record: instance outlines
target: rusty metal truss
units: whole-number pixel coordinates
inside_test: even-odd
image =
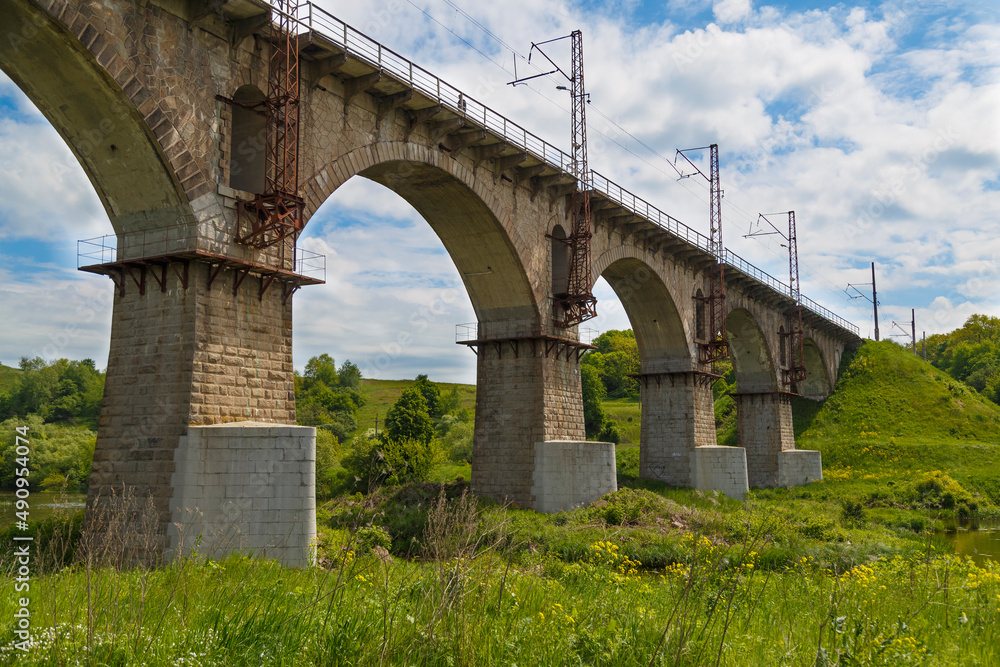
[[[678,149],[677,155],[682,156],[698,173],[709,181],[710,189],[710,224],[709,251],[717,261],[708,269],[709,289],[708,296],[697,297],[706,304],[708,313],[708,324],[707,340],[699,342],[699,363],[704,364],[713,363],[729,356],[729,348],[726,329],[725,278],[725,251],[722,234],[722,225],[721,202],[723,193],[720,183],[719,151],[717,143],[710,146],[690,149]],[[686,152],[700,150],[709,149],[710,159],[710,172],[708,176],[687,157]],[[682,178],[693,174],[682,174]]]
[[[265,190],[250,201],[239,202],[236,242],[266,249],[289,238],[295,242],[304,225],[304,200],[298,196],[299,84],[299,54],[294,30],[296,5],[292,0],[271,0],[271,53],[269,61],[268,92],[264,101],[259,104],[266,118],[266,159]]]

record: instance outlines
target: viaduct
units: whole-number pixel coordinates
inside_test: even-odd
[[[292,295],[302,286],[320,281],[292,240],[262,249],[235,242],[238,204],[260,192],[264,167],[261,118],[248,109],[267,89],[270,7],[262,0],[0,0],[0,65],[43,113],[75,153],[108,212],[115,236],[80,268],[111,276],[115,285],[111,347],[88,505],[113,488],[152,498],[158,523],[157,555],[182,549],[185,532],[221,546],[226,538],[294,564],[307,563],[314,530],[314,429],[296,426],[292,360]],[[567,267],[559,237],[568,231],[568,197],[576,186],[565,153],[309,3],[300,7],[296,29],[301,65],[299,186],[307,220],[340,185],[356,175],[378,182],[405,198],[434,229],[460,272],[479,321],[462,341],[477,352],[477,393],[472,488],[482,495],[549,512],[584,503],[616,488],[613,445],[585,441],[579,361],[586,348],[573,328],[561,328],[553,291]],[[747,488],[799,484],[822,477],[820,453],[795,450],[789,397],[823,398],[831,392],[843,350],[860,342],[857,328],[803,297],[806,379],[791,387],[782,382],[791,357],[785,342],[795,304],[788,287],[727,251],[717,258],[709,250],[709,240],[595,172],[593,193],[592,281],[603,276],[620,297],[636,335],[641,359],[642,422],[641,475],[742,497]],[[698,363],[698,343],[707,336],[699,299],[708,288],[706,270],[719,260],[725,263],[727,330],[737,382],[739,448],[716,446],[710,367]]]

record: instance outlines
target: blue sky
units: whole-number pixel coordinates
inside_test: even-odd
[[[803,292],[873,335],[871,304],[843,293],[848,283],[870,283],[869,262],[877,263],[882,335],[916,309],[918,334],[951,330],[976,311],[1000,316],[1000,18],[992,3],[918,1],[766,4],[743,0],[619,1],[512,0],[504,3],[475,3],[470,0],[373,0],[363,3],[320,0],[327,10],[559,146],[568,145],[568,106],[552,80],[511,89],[512,62],[534,42],[583,29],[588,90],[594,100],[589,118],[591,166],[697,229],[707,230],[707,190],[695,178],[677,182],[668,163],[676,148],[720,143],[727,247],[785,281],[788,260],[776,237],[743,238],[759,212],[797,210]],[[304,289],[295,296],[295,366],[322,352],[356,361],[370,377],[401,378],[427,371],[434,379],[475,382],[474,356],[454,343],[454,325],[475,320],[461,280],[433,232],[406,203],[382,187],[355,177],[333,195],[308,226],[301,244],[328,256],[328,284]],[[5,323],[0,343],[0,362],[11,365],[22,356],[90,358],[105,366],[110,330],[111,281],[76,271],[76,240],[111,233],[110,224],[84,173],[51,127],[7,78],[0,75],[0,314]],[[609,286],[597,286],[600,317],[589,325],[600,331],[629,325]]]

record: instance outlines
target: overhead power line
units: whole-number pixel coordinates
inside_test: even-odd
[[[659,165],[637,153],[608,133],[587,123],[589,128],[651,168],[674,180],[689,194],[703,203],[707,203],[710,199],[685,184],[683,180],[676,179],[677,173],[672,174]],[[542,70],[528,60],[525,56],[494,33],[458,5],[452,0],[441,0],[449,7],[489,38],[511,53],[514,59],[518,59],[541,74]],[[633,134],[596,105],[591,102],[590,109],[621,133],[650,153],[656,160],[667,164],[676,172],[676,165],[656,149]],[[483,51],[467,39],[440,21],[427,10],[414,3],[413,0],[407,0],[408,3],[492,64],[508,74],[517,77],[516,73]],[[812,278],[821,283],[832,293],[837,293],[846,298],[840,287],[817,271],[807,263],[803,263],[804,270]],[[752,223],[756,218],[727,196],[727,208],[736,212],[743,218],[743,222]],[[547,96],[536,87],[526,84],[529,89],[561,111],[569,113],[569,109],[557,101]],[[738,230],[740,224],[732,219],[732,214],[723,217],[722,221]],[[764,247],[777,257],[782,257],[779,253],[765,244]]]

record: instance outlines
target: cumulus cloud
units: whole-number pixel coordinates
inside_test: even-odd
[[[566,151],[569,145],[569,102],[554,76],[511,88],[516,58],[518,75],[536,71],[522,59],[531,42],[557,37],[583,25],[590,110],[590,166],[703,233],[707,231],[707,187],[696,178],[679,181],[668,163],[675,149],[719,143],[722,155],[726,245],[784,281],[788,259],[778,240],[743,239],[757,212],[794,209],[798,215],[803,292],[871,332],[869,307],[842,294],[847,282],[867,282],[869,261],[878,263],[881,298],[887,313],[907,314],[912,306],[931,333],[957,326],[972,312],[1000,313],[990,283],[997,257],[996,222],[1000,209],[1000,21],[995,8],[966,4],[907,3],[857,7],[847,4],[802,11],[738,0],[672,0],[656,7],[657,22],[637,20],[653,3],[621,3],[614,12],[589,12],[584,4],[553,0],[478,4],[432,0],[418,6],[399,0],[352,3],[321,0],[331,12]],[[302,290],[296,297],[296,364],[323,350],[357,360],[374,358],[408,331],[414,334],[381,377],[405,377],[421,363],[473,380],[474,358],[455,357],[453,324],[474,319],[458,275],[433,232],[406,203],[358,177],[341,188],[310,224],[302,244],[329,257],[327,286]],[[80,236],[102,232],[107,221],[87,181],[60,140],[0,76],[0,97],[15,102],[0,106],[0,146],[0,238]],[[623,328],[628,323],[607,284],[598,284],[600,328]],[[456,289],[461,297],[434,309],[442,312],[416,332],[408,319],[447,294]],[[555,42],[548,52],[566,67],[568,49]],[[12,274],[7,289],[24,279]]]
[[[715,3],[712,8],[715,18],[720,22],[724,24],[736,23],[745,20],[752,13],[752,4],[750,0],[722,0]]]

